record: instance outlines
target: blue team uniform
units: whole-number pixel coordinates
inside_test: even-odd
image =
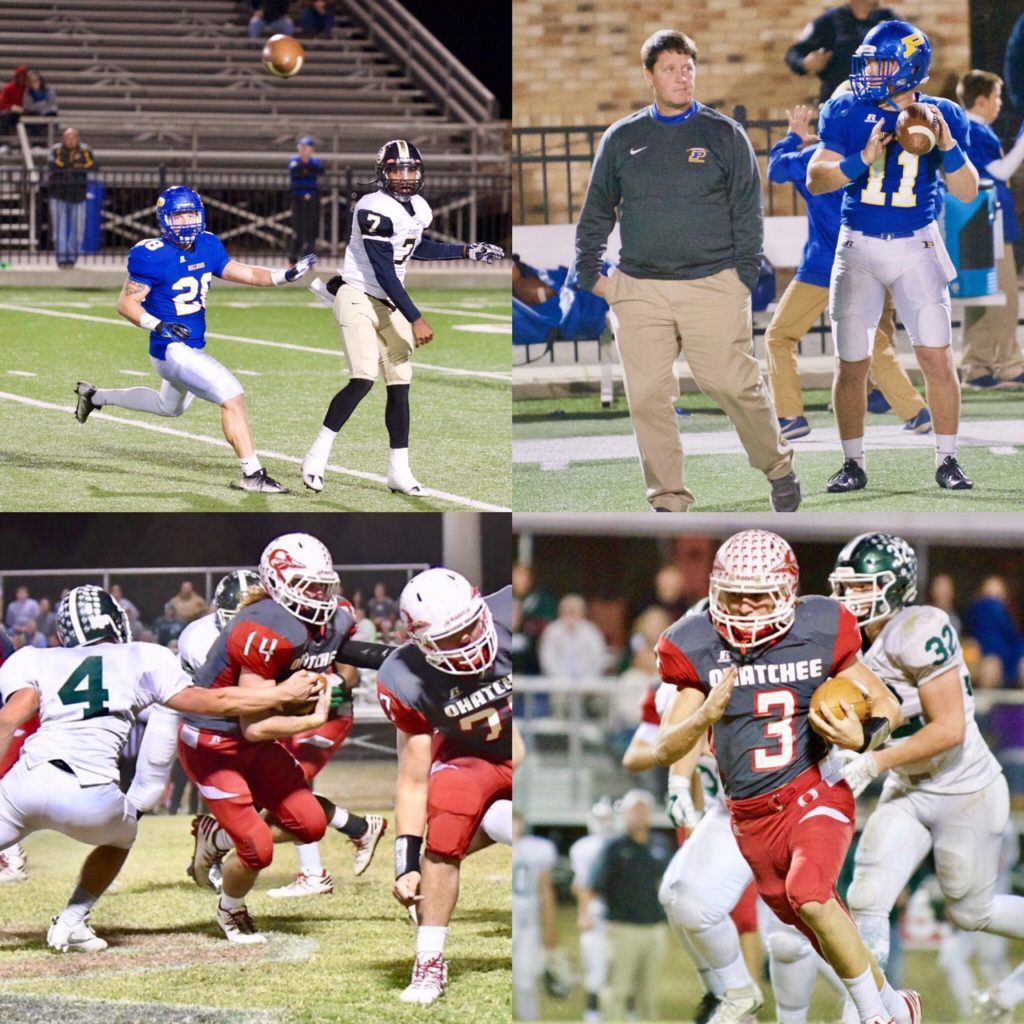
[[[190,337],[183,343],[194,349],[202,349],[205,345],[205,299],[213,277],[220,277],[229,260],[225,247],[217,235],[204,231],[190,250],[182,249],[159,238],[149,239],[136,244],[129,253],[127,268],[130,279],[151,288],[141,306],[162,322],[182,323],[190,329]],[[153,358],[164,360],[167,346],[175,339],[160,338],[156,333],[149,333],[149,352]]]
[[[1021,235],[1015,211],[1013,195],[1005,180],[996,178],[985,170],[988,164],[1001,158],[1004,154],[1000,139],[989,125],[975,121],[971,123],[969,139],[966,154],[981,176],[991,178],[995,184],[997,197],[1002,208],[1004,241],[1007,245],[1021,240]]]
[[[789,133],[772,147],[768,164],[768,178],[775,183],[791,182],[805,201],[807,208],[808,236],[795,277],[798,281],[818,287],[828,287],[840,228],[840,219],[843,194],[839,191],[813,196],[806,186],[807,167],[819,147],[809,146],[800,151],[801,137],[794,133]]]
[[[894,138],[887,146],[882,157],[863,176],[843,187],[842,225],[872,236],[907,237],[933,221],[941,198],[941,151],[936,147],[929,153],[919,157],[908,155]],[[818,131],[825,149],[847,156],[862,151],[876,123],[880,119],[885,133],[893,133],[899,111],[859,100],[851,93],[828,100],[821,112]],[[954,139],[967,152],[970,123],[962,108],[946,99],[915,93],[916,101],[936,106],[942,114]],[[879,177],[877,170],[883,167],[885,172]]]

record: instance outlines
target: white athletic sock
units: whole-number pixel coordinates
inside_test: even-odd
[[[94,405],[103,406],[110,405],[157,415],[162,415],[160,393],[154,389],[143,387],[134,387],[125,389],[97,389],[91,399]]]
[[[447,927],[435,926],[420,926],[417,930],[416,952],[418,957],[431,957],[444,952],[447,931]]]
[[[325,426],[322,426],[317,436],[310,447],[308,453],[315,460],[325,463],[329,460],[333,443],[337,436],[337,432],[331,430]]]
[[[986,932],[1013,938],[1024,938],[1024,897],[1011,895],[1000,894],[993,897],[993,908],[991,916]]]
[[[329,823],[330,827],[340,830],[348,822],[349,814],[347,810],[340,807],[336,807],[333,817]]]
[[[992,990],[995,999],[998,1004],[1008,1009],[1012,1009],[1024,999],[1024,962],[1016,968]]]
[[[864,447],[864,436],[860,437],[841,441],[844,457],[847,460],[853,459],[863,470],[866,466],[866,461]]]
[[[910,1024],[910,1010],[905,1000],[894,989],[886,979],[880,991],[880,996],[887,1012],[897,1024]]]
[[[727,914],[722,919],[708,927],[688,933],[695,947],[707,963],[716,973],[724,989],[740,988],[750,985],[752,981],[741,952],[738,933],[735,924]]]
[[[753,985],[753,980],[750,975],[745,961],[741,953],[734,961],[716,969],[719,978],[727,994],[729,990],[744,989]]]
[[[935,463],[937,468],[948,456],[956,456],[958,434],[948,435],[941,435],[934,432],[933,437],[935,448]]]
[[[499,800],[492,803],[482,818],[481,827],[488,836],[496,842],[508,846],[512,846],[512,800]]]
[[[239,459],[242,472],[248,476],[257,473],[262,467],[258,457],[255,453],[251,456]]]
[[[403,448],[401,449],[389,449],[390,454],[389,461],[389,469],[396,472],[410,473],[409,456],[409,448]]]
[[[775,956],[770,957],[770,978],[776,1001],[777,1024],[805,1024],[809,1006],[818,970],[817,958],[810,948],[807,953],[794,959],[783,960]]]
[[[843,979],[857,1010],[860,1020],[866,1023],[870,1018],[880,1016],[887,1019],[887,1014],[870,967],[859,976],[851,979]]]
[[[68,901],[67,905],[61,913],[60,918],[69,928],[73,928],[82,923],[93,906],[98,901],[98,896],[92,894],[80,886],[76,886]]]
[[[245,896],[237,897],[233,897],[224,892],[220,893],[220,905],[222,909],[230,911],[235,911],[245,906]]]
[[[319,852],[319,844],[314,842],[309,844],[296,844],[296,850],[301,870],[305,873],[318,876],[323,873],[323,867]]]

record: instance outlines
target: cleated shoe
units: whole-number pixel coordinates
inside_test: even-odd
[[[935,477],[937,484],[942,488],[952,490],[967,490],[972,489],[973,485],[972,481],[966,477],[955,456],[947,456],[936,470]]]
[[[245,906],[235,910],[227,910],[218,900],[217,921],[229,942],[237,944],[259,944],[267,941],[265,936],[257,930]]]
[[[75,416],[79,423],[84,424],[91,413],[101,407],[94,404],[91,400],[97,389],[93,386],[83,381],[79,381],[74,389],[77,396],[77,400],[75,412]]]
[[[107,942],[96,935],[86,920],[72,928],[68,927],[58,915],[51,919],[51,924],[47,932],[46,940],[49,948],[58,952],[99,952],[108,948]]]
[[[266,469],[262,468],[250,475],[243,474],[240,479],[231,483],[232,488],[250,492],[267,493],[289,493],[287,488],[280,484],[268,475]]]
[[[371,864],[377,845],[387,830],[388,822],[381,815],[366,815],[368,829],[360,838],[351,840],[354,850],[354,858],[353,870],[356,877],[364,873]]]
[[[839,471],[829,478],[825,489],[831,493],[843,493],[863,489],[867,483],[867,474],[854,459],[846,459]]]
[[[319,895],[330,895],[334,892],[333,879],[326,870],[322,870],[320,874],[308,873],[300,870],[293,882],[288,885],[268,890],[267,895],[272,898],[292,898]]]
[[[447,967],[443,954],[439,953],[432,956],[421,955],[417,957],[414,965],[411,983],[398,997],[402,1002],[426,1005],[434,1003],[443,995],[447,984]]]

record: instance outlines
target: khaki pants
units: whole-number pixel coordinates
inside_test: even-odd
[[[608,976],[601,994],[601,1004],[603,1019],[610,1024],[626,1021],[626,1000],[632,996],[635,1019],[642,1022],[659,1020],[661,1015],[657,1012],[657,989],[664,957],[665,924],[638,925],[609,921],[606,926],[608,947]]]
[[[784,292],[766,332],[768,383],[778,415],[783,418],[793,418],[804,414],[797,358],[797,345],[828,306],[829,287],[814,286],[794,279]],[[898,360],[893,343],[895,331],[894,308],[891,296],[887,293],[884,308],[875,334],[870,371],[871,382],[880,389],[896,415],[903,422],[912,418],[925,406],[925,401],[913,386]]]
[[[340,330],[343,351],[349,366],[351,377],[373,381],[378,377],[378,368],[387,384],[407,384],[411,382],[414,342],[411,326],[401,313],[391,310],[388,305],[356,288],[347,284],[338,289],[334,304],[334,316]]]
[[[1012,245],[1005,245],[1003,256],[997,263],[999,289],[1007,295],[1006,306],[966,307],[964,318],[964,347],[961,364],[962,376],[965,381],[990,374],[1001,380],[1009,380],[1024,372],[1024,355],[1017,340],[1017,324],[1019,312],[1019,288],[1013,249]]]
[[[671,281],[636,279],[619,271],[611,276],[605,297],[613,312],[627,398],[646,485],[646,497],[652,506],[672,511],[686,511],[695,499],[684,483],[683,448],[673,404],[679,393],[678,382],[673,366],[681,347],[698,387],[726,412],[738,433],[751,465],[773,480],[792,472],[793,450],[780,436],[776,415],[752,350],[751,295],[732,268],[706,278]]]

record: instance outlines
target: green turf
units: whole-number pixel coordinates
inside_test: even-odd
[[[133,850],[113,891],[96,904],[91,923],[112,944],[104,953],[55,956],[45,948],[45,927],[67,897],[87,848],[55,833],[37,833],[26,840],[31,880],[3,887],[0,896],[0,974],[4,997],[35,996],[100,1000],[89,1019],[95,1024],[114,1019],[110,1001],[148,1003],[148,1012],[135,1021],[166,1021],[159,1003],[251,1011],[256,1019],[291,1024],[351,1024],[355,1021],[458,1021],[462,1024],[505,1024],[511,1017],[510,855],[507,847],[494,847],[468,858],[463,866],[461,895],[448,938],[449,988],[438,1008],[429,1010],[400,1003],[396,996],[408,983],[415,951],[413,927],[392,896],[391,837],[386,837],[370,870],[357,880],[351,874],[351,846],[335,834],[324,841],[322,855],[335,880],[335,895],[283,900],[267,898],[265,889],[290,882],[297,866],[293,850],[278,845],[274,863],[261,877],[247,904],[258,926],[269,933],[265,947],[229,946],[214,920],[216,896],[190,882],[183,871],[193,851],[188,816],[144,818]],[[38,1024],[68,1018],[52,1002]]]
[[[326,489],[317,497],[302,486],[298,465],[265,455],[267,469],[294,491],[288,496],[251,495],[229,489],[238,474],[237,460],[228,448],[91,418],[83,427],[67,412],[6,401],[0,402],[0,477],[0,510],[130,510],[134,511],[281,510],[417,510],[466,508],[463,502],[391,494],[383,484],[329,472]],[[301,458],[316,434],[331,397],[348,379],[333,318],[305,289],[214,289],[209,302],[208,331],[315,348],[318,352],[302,352],[209,338],[207,352],[241,375],[257,450]],[[149,363],[145,333],[117,325],[116,292],[28,289],[0,291],[0,302],[108,318],[112,325],[0,309],[1,391],[70,408],[77,379],[110,388],[160,385]],[[506,508],[511,500],[508,427],[510,408],[509,381],[442,375],[420,369],[412,387],[411,467],[425,487]],[[461,369],[508,373],[508,292],[494,291],[421,291],[414,296],[437,333],[434,341],[417,352],[416,362]],[[379,382],[340,433],[332,454],[332,464],[384,476],[387,469],[387,436],[383,421],[385,389]],[[178,430],[223,441],[218,409],[198,399],[184,415],[174,419],[110,409],[119,420]],[[458,331],[456,326],[493,323],[494,332]]]

